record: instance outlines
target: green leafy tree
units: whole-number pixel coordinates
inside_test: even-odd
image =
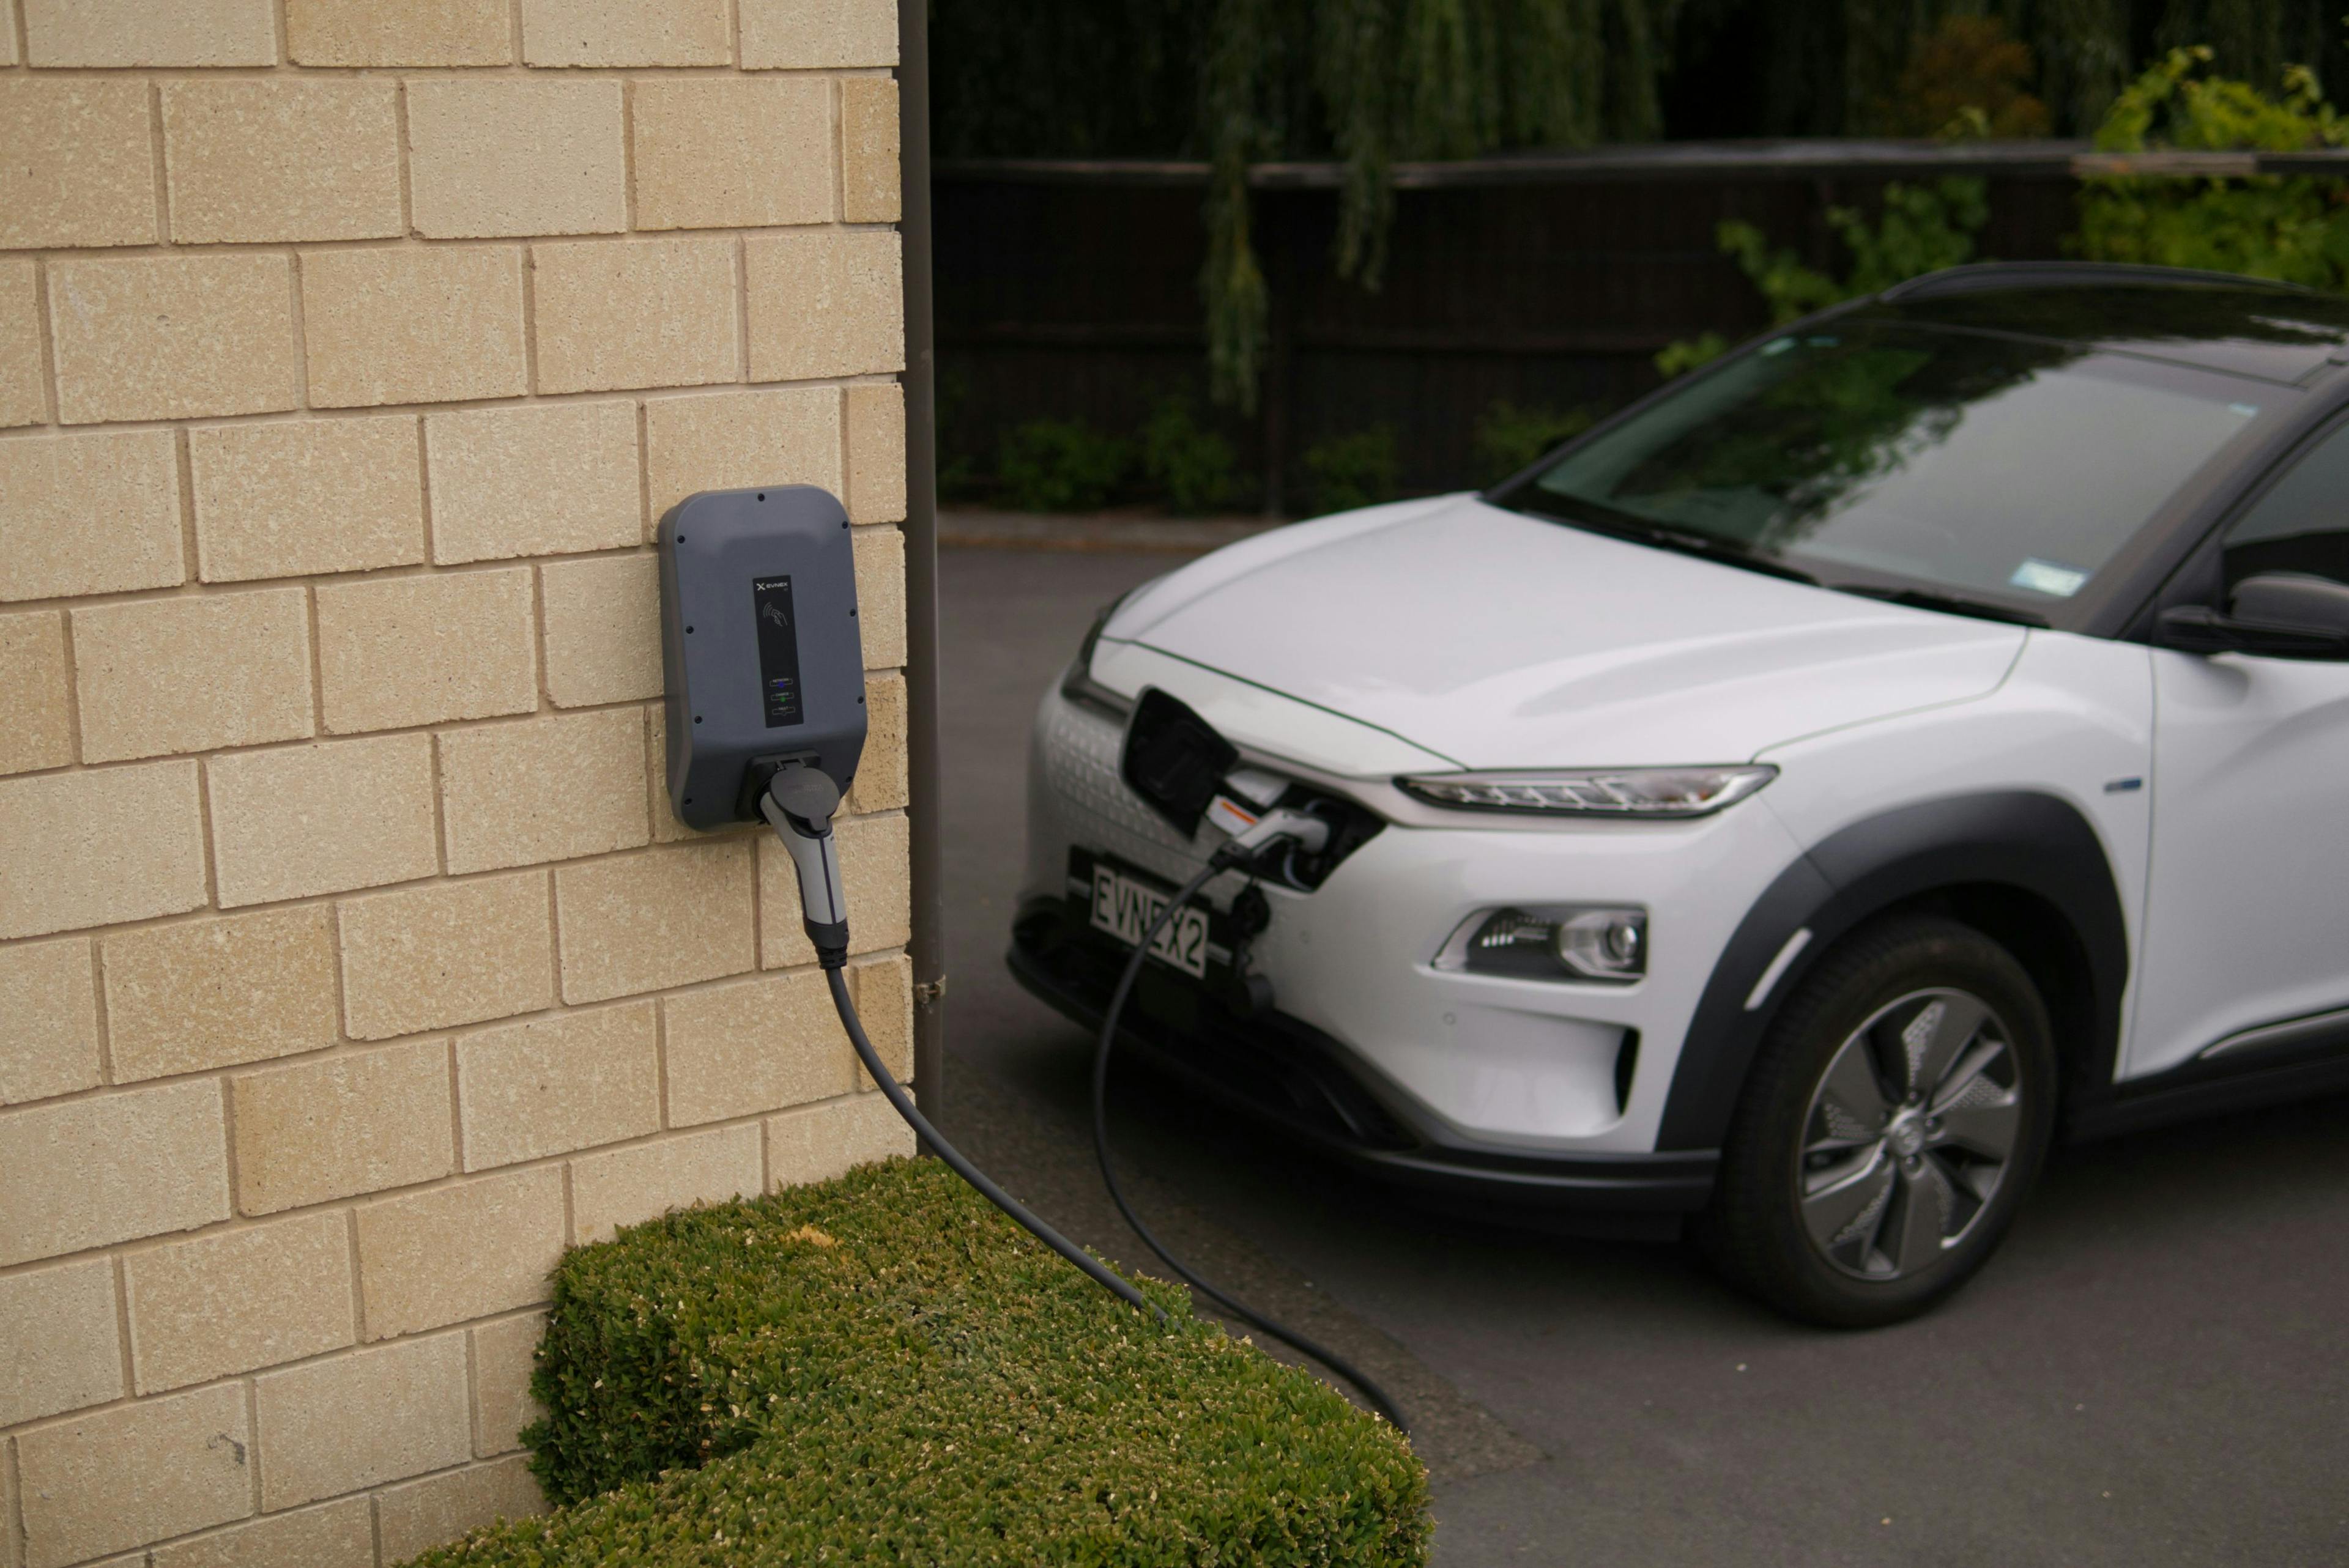
[[[1830,304],[1878,292],[1903,280],[1974,259],[1974,238],[1988,218],[1986,187],[1978,177],[1951,177],[1923,187],[1891,181],[1886,188],[1881,211],[1873,223],[1856,208],[1831,207],[1826,215],[1851,263],[1841,278],[1806,265],[1793,249],[1773,249],[1759,228],[1739,222],[1723,222],[1716,231],[1720,249],[1735,260],[1769,306],[1772,325],[1783,325]],[[1658,369],[1670,377],[1717,358],[1730,346],[1720,334],[1712,333],[1670,345],[1655,357]]]
[[[1372,289],[1380,284],[1393,209],[1392,169],[1397,160],[1463,159],[1510,147],[1568,146],[1656,137],[1662,129],[1657,86],[1670,57],[1670,24],[1680,0],[1215,0],[1203,56],[1200,133],[1212,170],[1205,210],[1209,251],[1200,281],[1207,315],[1212,392],[1217,400],[1253,408],[1268,336],[1268,290],[1254,248],[1247,181],[1252,164],[1331,150],[1342,163],[1340,219],[1333,260],[1340,273]]]
[[[2121,171],[2088,180],[2079,197],[2080,227],[2071,244],[2081,257],[2236,272],[2335,290],[2349,287],[2349,204],[2339,180],[2270,175],[2183,177],[2174,173]],[[2349,129],[2327,103],[2313,71],[2295,66],[2282,71],[2281,93],[2271,97],[2246,82],[2215,75],[2213,49],[2197,46],[2176,49],[2122,92],[2095,139],[2098,150],[2112,153],[2297,151],[2349,144]]]

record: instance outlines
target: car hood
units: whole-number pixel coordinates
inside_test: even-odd
[[[1375,727],[1469,769],[1503,769],[1733,762],[1810,734],[1978,696],[1994,689],[2022,648],[2025,629],[1861,598],[1599,534],[1456,497],[1382,507],[1277,530],[1205,558],[1147,586],[1118,607],[1102,635],[1225,674]]]

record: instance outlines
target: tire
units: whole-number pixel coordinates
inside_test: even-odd
[[[1726,1277],[1793,1317],[1825,1326],[1853,1328],[1885,1325],[1917,1315],[1947,1296],[1981,1267],[2003,1237],[2043,1162],[2054,1130],[2058,1065],[2046,1008],[2023,968],[2006,950],[1973,928],[1940,916],[1896,915],[1862,929],[1836,948],[1792,995],[1764,1038],[1726,1141],[1713,1198],[1697,1230],[1705,1252]]]

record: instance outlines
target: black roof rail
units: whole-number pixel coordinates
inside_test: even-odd
[[[1878,299],[1889,303],[2031,286],[2055,286],[2226,287],[2303,294],[2313,292],[2299,284],[2221,272],[2130,263],[2090,262],[2035,261],[2008,263],[1988,262],[1949,267],[1899,283],[1882,291]]]

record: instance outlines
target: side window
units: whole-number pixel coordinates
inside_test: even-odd
[[[2349,584],[2349,423],[2333,427],[2229,529],[2224,542],[2224,571],[2228,590],[2246,577],[2263,572],[2303,572]]]

